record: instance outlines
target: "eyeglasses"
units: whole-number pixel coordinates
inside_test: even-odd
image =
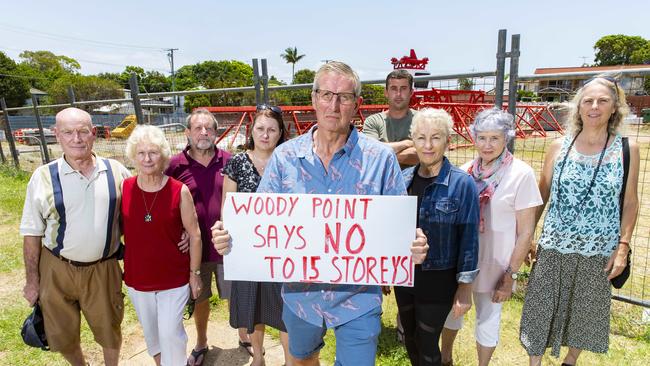
[[[342,105],[350,105],[355,103],[357,98],[355,93],[343,92],[336,93],[328,90],[320,89],[313,90],[318,96],[322,100],[327,103],[329,103],[333,100],[334,96],[338,96],[339,103]]]
[[[264,110],[269,110],[274,113],[281,116],[282,115],[282,111],[280,107],[276,106],[266,105],[268,104],[262,104],[257,107],[257,112],[260,112]]]

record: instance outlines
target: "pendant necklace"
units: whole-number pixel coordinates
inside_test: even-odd
[[[263,176],[266,165],[267,164],[269,159],[268,159],[265,161],[264,162],[261,158],[257,157],[255,153],[251,151],[250,155],[252,156],[252,157],[253,164],[257,170],[258,166],[255,166],[255,161],[259,166],[258,173]]]
[[[155,203],[155,201],[160,190],[156,191],[150,208],[149,206],[148,208],[144,192],[145,191],[141,189],[140,188],[144,205],[144,206],[146,213],[144,217],[144,222],[152,222],[152,218],[151,211],[152,210]]]

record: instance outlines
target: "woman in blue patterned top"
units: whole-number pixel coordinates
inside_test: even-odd
[[[573,99],[575,109],[570,117],[568,133],[564,138],[554,141],[547,151],[539,185],[544,203],[537,211],[537,220],[541,217],[546,202],[550,201],[538,247],[537,262],[532,272],[522,314],[520,337],[522,344],[530,356],[530,365],[539,365],[546,348],[551,347],[553,355],[558,357],[561,345],[570,347],[561,365],[574,365],[582,350],[604,353],[608,350],[611,295],[610,280],[622,272],[627,264],[627,257],[639,206],[637,192],[639,164],[639,147],[630,140],[629,174],[622,208],[619,202],[623,181],[622,140],[618,128],[628,112],[624,93],[615,80],[608,77],[597,77],[587,81]]]

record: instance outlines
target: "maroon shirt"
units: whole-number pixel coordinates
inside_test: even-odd
[[[211,241],[211,233],[210,229],[215,222],[221,219],[221,204],[223,181],[222,169],[230,158],[231,154],[215,147],[215,155],[206,168],[188,155],[189,145],[185,150],[170,159],[170,164],[165,174],[178,180],[185,184],[192,194],[201,232],[202,242],[202,262],[213,262],[222,263],[223,259],[214,248]]]

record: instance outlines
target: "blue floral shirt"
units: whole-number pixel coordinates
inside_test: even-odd
[[[406,195],[406,191],[396,156],[390,148],[359,133],[352,127],[345,145],[335,153],[326,170],[320,159],[313,151],[313,133],[318,126],[314,126],[310,131],[277,147],[268,163],[257,191],[267,193],[345,194],[372,195]],[[284,283],[282,294],[286,306],[300,318],[316,326],[336,327],[360,316],[381,305],[382,301],[380,286],[291,283]]]

